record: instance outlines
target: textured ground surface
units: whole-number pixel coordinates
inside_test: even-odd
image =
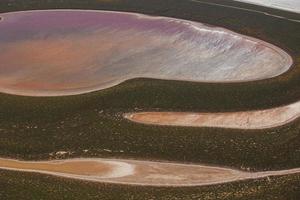
[[[152,78],[182,80],[212,82],[237,82],[270,78],[281,74],[289,69],[292,64],[292,59],[287,53],[275,46],[265,42],[238,34],[225,29],[212,27],[199,23],[170,18],[154,17],[138,14],[97,11],[63,11],[38,11],[1,14],[2,20],[0,24],[0,61],[0,91],[7,93],[34,96],[48,96],[78,94],[98,90],[116,85],[128,79],[143,77]]]
[[[182,187],[160,187],[138,186],[132,186],[112,184],[103,184],[83,181],[72,179],[67,179],[51,176],[29,173],[0,170],[0,184],[1,188],[0,193],[0,198],[12,200],[21,200],[44,199],[55,200],[66,199],[79,200],[83,199],[94,200],[157,200],[155,199],[163,200],[215,200],[274,200],[274,197],[279,199],[298,200],[300,193],[299,187],[300,174],[285,176],[268,177],[254,180],[250,180],[224,184],[210,186]]]

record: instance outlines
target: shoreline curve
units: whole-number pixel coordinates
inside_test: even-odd
[[[4,61],[0,65],[0,92],[17,95],[30,96],[63,96],[81,94],[101,90],[112,87],[130,79],[139,78],[150,78],[182,81],[216,83],[244,82],[261,80],[276,77],[288,71],[293,66],[293,59],[288,53],[276,45],[220,27],[214,27],[198,22],[174,18],[126,12],[82,10],[60,9],[62,10],[39,10],[2,13],[0,17],[7,19],[1,22],[0,48],[3,52],[0,57]],[[17,56],[18,60],[12,59]]]

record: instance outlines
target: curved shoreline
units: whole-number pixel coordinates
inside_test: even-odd
[[[288,123],[300,117],[300,101],[289,105],[265,110],[249,111],[239,112],[217,113],[202,113],[180,112],[144,112],[128,113],[124,114],[124,118],[134,122],[139,123],[153,125],[179,126],[202,127],[215,127],[224,128],[247,129],[263,129],[275,127],[283,125]]]
[[[19,15],[28,15],[34,19],[32,15],[46,15],[50,13],[69,14],[84,13],[94,16],[101,15],[124,16],[130,19],[133,25],[138,27],[136,31],[142,39],[148,38],[150,44],[149,49],[154,48],[162,49],[163,54],[162,59],[155,60],[158,55],[149,53],[148,46],[145,51],[138,48],[134,54],[143,56],[132,56],[124,54],[126,59],[130,58],[128,63],[114,63],[111,70],[105,65],[86,70],[102,71],[99,75],[86,76],[82,85],[75,81],[81,80],[78,76],[77,70],[86,71],[84,67],[76,64],[80,61],[72,63],[67,67],[75,66],[73,72],[61,73],[59,71],[69,70],[65,68],[54,69],[55,74],[47,73],[48,78],[42,79],[43,71],[37,66],[31,68],[32,56],[26,57],[29,48],[33,46],[38,49],[42,46],[51,44],[49,52],[44,54],[42,53],[35,62],[44,64],[48,67],[55,66],[60,66],[60,62],[56,63],[54,58],[46,61],[56,48],[55,43],[57,39],[53,41],[48,39],[38,40],[30,38],[29,43],[20,42],[14,45],[8,44],[6,48],[10,49],[5,57],[9,65],[11,55],[19,55],[25,61],[12,61],[10,69],[20,69],[16,66],[24,65],[30,78],[17,73],[17,80],[11,70],[9,74],[13,77],[6,76],[0,79],[1,85],[0,91],[9,94],[28,96],[61,96],[81,94],[101,90],[112,87],[132,78],[153,78],[158,79],[210,83],[228,83],[254,81],[276,77],[288,71],[294,63],[292,57],[285,51],[277,46],[255,38],[237,33],[221,27],[212,27],[202,23],[174,18],[157,16],[152,16],[136,13],[127,12],[82,10],[63,9],[59,10],[40,10],[3,13],[0,16],[7,18],[3,22]],[[80,36],[64,35],[58,37],[64,36],[60,43],[65,44],[66,56],[74,55],[69,53],[70,46],[68,39],[75,41],[86,41],[77,44],[83,48],[80,53],[87,51],[86,56],[96,53],[84,45],[84,43],[97,43],[99,39],[93,32],[89,39]],[[222,63],[227,55],[237,55],[226,64]],[[122,36],[132,38],[123,33],[126,28],[122,27],[116,32]],[[48,30],[43,30],[43,25],[35,25],[42,35]],[[214,61],[209,54],[215,54],[221,61]],[[151,63],[144,66],[138,63],[146,59]],[[171,31],[170,37],[164,37],[163,31]],[[176,50],[178,46],[171,46],[177,42],[182,50]],[[104,58],[108,63],[116,58]],[[59,80],[69,80],[70,78],[76,82],[64,82]],[[144,23],[152,25],[144,30]],[[201,44],[206,41],[205,45],[200,48],[197,44]],[[2,65],[2,71],[6,72],[6,66]],[[90,25],[80,24],[84,27],[94,27]],[[112,39],[105,36],[99,40]],[[162,31],[159,38],[156,31]],[[97,63],[83,63],[97,66]],[[254,60],[250,56],[260,56]],[[35,69],[39,69],[37,78],[36,74]],[[159,26],[163,25],[168,27],[164,29]],[[47,51],[47,48],[37,52]],[[238,55],[235,51],[243,52]],[[23,53],[20,49],[27,49]],[[48,61],[54,65],[47,65]],[[84,30],[83,35],[89,32]],[[181,60],[182,56],[188,57]],[[169,55],[177,55],[175,58]],[[156,68],[149,67],[150,64]],[[37,21],[42,24],[47,22],[43,22]],[[254,74],[255,69],[259,70]],[[106,74],[105,78],[101,73]],[[168,51],[163,49],[168,47]],[[138,43],[135,47],[142,44]],[[139,26],[143,27],[141,31]],[[160,43],[164,44],[162,48]]]
[[[38,173],[45,174],[88,181],[130,185],[153,186],[181,187],[188,186],[198,186],[219,184],[250,179],[264,178],[270,176],[276,176],[300,173],[300,168],[296,168],[287,170],[256,172],[248,172],[227,168],[201,165],[161,162],[145,161],[116,159],[85,158],[51,161],[22,161],[0,158],[0,169]],[[42,170],[40,169],[41,165],[48,166],[48,171],[46,168]],[[110,168],[103,173],[105,167]],[[95,166],[100,167],[98,172]],[[57,171],[53,173],[53,167]],[[71,171],[75,169],[76,173]],[[62,172],[58,170],[65,170]]]

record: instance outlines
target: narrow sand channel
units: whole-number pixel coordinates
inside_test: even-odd
[[[199,127],[218,127],[225,128],[248,129],[258,129],[269,128],[283,125],[290,122],[294,120],[300,116],[300,101],[289,105],[265,110],[251,111],[239,112],[217,113],[200,113],[178,112],[148,112],[128,113],[123,116],[132,121],[140,123],[156,125],[184,126]]]
[[[0,169],[15,170],[29,172],[33,172],[83,180],[101,182],[135,185],[168,186],[185,186],[208,185],[235,181],[247,179],[261,178],[261,177],[300,173],[300,168],[296,169],[277,171],[272,171],[253,173],[236,170],[228,168],[215,167],[200,165],[159,162],[128,160],[106,159],[100,159],[92,158],[90,159],[75,159],[51,161],[35,162],[21,161],[9,159],[0,159]]]

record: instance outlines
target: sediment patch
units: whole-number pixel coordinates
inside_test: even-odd
[[[140,123],[156,125],[184,126],[201,127],[217,127],[226,128],[249,129],[258,129],[269,128],[278,126],[283,125],[292,121],[300,116],[300,101],[295,103],[285,106],[264,110],[251,111],[239,112],[217,113],[202,113],[180,112],[148,112],[128,113],[123,116],[132,121]]]
[[[0,159],[0,168],[2,169],[34,172],[84,180],[102,182],[135,185],[169,186],[184,186],[207,185],[229,182],[248,179],[258,178],[275,175],[282,175],[294,173],[299,173],[300,169],[296,169],[276,171],[251,173],[227,168],[207,166],[203,165],[184,164],[174,163],[126,160],[91,158],[92,159],[85,158],[87,159],[76,159],[52,161],[34,162],[22,161],[7,159]]]

